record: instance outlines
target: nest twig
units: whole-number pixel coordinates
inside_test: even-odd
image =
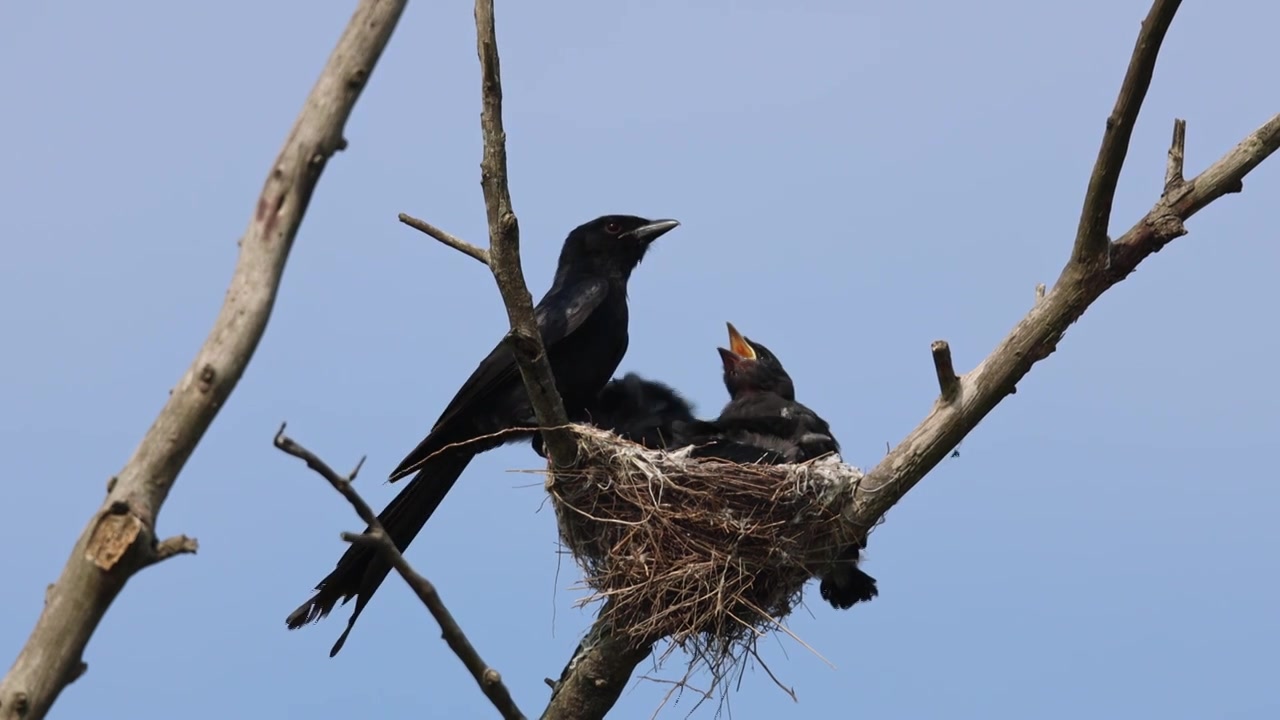
[[[571,429],[580,448],[576,465],[548,476],[547,487],[556,509],[562,540],[585,570],[585,584],[595,592],[581,603],[607,599],[604,612],[613,629],[640,644],[666,637],[716,674],[751,653],[757,637],[777,627],[799,602],[805,582],[825,569],[849,542],[839,518],[863,473],[831,457],[797,465],[742,465],[714,459],[689,459],[686,451],[654,452],[595,428],[575,425]]]

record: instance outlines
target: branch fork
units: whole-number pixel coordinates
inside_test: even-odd
[[[315,454],[284,434],[287,426],[282,423],[273,441],[275,447],[287,454],[304,461],[308,467],[322,477],[349,502],[368,527],[364,533],[343,532],[342,537],[345,541],[375,548],[406,582],[440,625],[443,638],[467,668],[488,699],[506,720],[525,720],[497,671],[485,663],[442,601],[434,585],[413,569],[382,526],[373,510],[355,489],[353,483],[365,461],[363,456],[347,476],[340,475]]]

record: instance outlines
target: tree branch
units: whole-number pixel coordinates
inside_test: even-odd
[[[157,543],[155,530],[158,513],[185,463],[238,382],[267,326],[287,257],[315,187],[329,158],[345,146],[342,130],[404,8],[405,0],[361,0],[308,98],[268,176],[245,235],[227,296],[210,334],[132,456],[109,486],[106,500],[79,537],[55,586],[47,593],[45,607],[23,649],[0,684],[0,719],[38,720],[46,716],[62,689],[83,671],[82,654],[92,634],[130,576],[146,566],[176,554],[195,551],[195,541],[181,536]]]
[[[952,451],[1005,396],[1016,392],[1016,385],[1035,363],[1051,355],[1068,327],[1080,318],[1091,303],[1133,271],[1142,260],[1186,232],[1182,222],[1221,196],[1240,191],[1242,178],[1280,147],[1280,114],[1271,119],[1196,178],[1167,190],[1151,211],[1113,244],[1105,237],[1116,184],[1142,100],[1149,85],[1158,49],[1178,4],[1177,0],[1156,0],[1142,30],[1095,166],[1071,257],[1051,291],[1037,287],[1035,306],[982,363],[956,382],[955,392],[948,399],[950,357],[935,343],[934,356],[942,394],[927,417],[862,479],[843,514],[847,534],[865,546],[866,536],[891,507]],[[609,645],[609,628],[599,614],[587,637],[596,639],[585,654],[580,647],[554,687],[553,698],[543,718],[601,719],[616,701],[622,682],[649,650]],[[1178,125],[1170,152],[1170,165],[1181,164],[1185,129]],[[1106,264],[1092,261],[1109,254]]]
[[[932,342],[931,350],[941,394],[941,399],[946,402],[952,402],[960,391],[959,379],[955,374],[953,363],[948,342],[941,340]]]
[[[1186,232],[1183,222],[1221,196],[1240,190],[1242,178],[1280,147],[1280,115],[1276,115],[1201,174],[1161,198],[1151,210],[1113,244],[1110,268],[1100,274],[1082,270],[1071,260],[1050,292],[1026,316],[980,365],[960,379],[962,391],[956,404],[937,403],[928,417],[864,477],[845,516],[852,532],[863,538],[881,517],[954,448],[1006,395],[1011,394],[1033,365],[1055,351],[1067,328],[1079,319],[1094,300],[1129,275],[1140,262]]]
[[[549,459],[560,465],[570,464],[576,455],[576,446],[569,432],[562,427],[569,424],[563,402],[559,395],[535,318],[532,299],[523,275],[520,256],[519,226],[512,207],[508,186],[505,139],[502,116],[502,89],[492,0],[476,0],[475,9],[478,54],[481,66],[482,104],[481,123],[484,139],[484,151],[481,166],[481,183],[485,200],[490,240],[490,266],[506,307],[511,327],[508,339],[536,414]]]
[[[433,584],[413,569],[388,535],[370,506],[366,503],[354,488],[353,483],[365,460],[363,456],[348,477],[342,477],[316,455],[285,435],[285,424],[282,424],[274,439],[274,446],[292,456],[303,460],[307,466],[327,480],[333,488],[345,497],[369,528],[363,533],[342,533],[347,542],[365,544],[375,548],[387,563],[394,567],[439,624],[445,641],[463,663],[487,697],[506,720],[526,720],[524,716],[515,704],[498,671],[485,663],[440,598]]]
[[[1180,188],[1185,184],[1184,175],[1185,147],[1186,121],[1182,119],[1175,119],[1173,135],[1170,149],[1167,158],[1165,189],[1165,195]]]
[[[867,535],[899,500],[958,445],[1004,397],[1016,391],[1016,385],[1036,363],[1053,353],[1064,333],[1097,298],[1132,272],[1141,261],[1184,233],[1183,221],[1222,195],[1238,191],[1242,177],[1280,147],[1280,118],[1278,114],[1203,173],[1160,199],[1152,210],[1114,243],[1111,266],[1102,272],[1069,261],[1054,288],[1039,298],[1029,313],[980,365],[962,377],[955,377],[948,345],[940,340],[932,344],[933,358],[942,392],[928,416],[857,483],[842,508],[843,535],[865,547]],[[630,644],[612,634],[604,608],[553,688],[553,697],[542,718],[600,719],[613,706],[632,671],[651,651],[652,643]]]
[[[635,668],[651,654],[653,643],[629,644],[622,633],[615,635],[610,624],[605,618],[609,617],[608,603],[598,612],[597,619],[566,665],[558,681],[547,680],[552,689],[552,697],[540,720],[586,720],[604,718],[620,696]]]
[[[423,220],[408,215],[404,213],[400,213],[397,218],[403,223],[426,234],[442,243],[459,251],[477,260],[486,266],[490,265],[489,251],[471,244]]]
[[[1072,261],[1078,264],[1089,264],[1105,257],[1108,247],[1108,232],[1113,201],[1133,130],[1152,78],[1159,50],[1181,0],[1155,0],[1142,26],[1114,108],[1107,120],[1103,138],[1087,189],[1074,246]]]

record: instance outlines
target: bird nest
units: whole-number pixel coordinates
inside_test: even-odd
[[[574,467],[550,474],[546,483],[557,513],[562,540],[585,570],[585,584],[594,592],[580,603],[607,600],[602,612],[613,629],[640,645],[665,638],[714,668],[722,661],[739,658],[763,632],[782,627],[780,621],[798,604],[805,582],[823,570],[850,541],[840,517],[863,473],[831,457],[796,465],[741,465],[716,459],[690,459],[686,451],[654,452],[592,427],[572,426],[580,452]]]

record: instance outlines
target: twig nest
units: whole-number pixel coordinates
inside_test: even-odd
[[[556,509],[562,540],[586,571],[585,583],[595,592],[580,603],[609,599],[605,611],[614,629],[644,643],[665,637],[711,663],[734,655],[792,611],[806,581],[826,568],[848,542],[839,519],[863,474],[833,456],[798,465],[741,465],[716,459],[689,459],[687,450],[672,453],[652,451],[591,426],[572,426],[580,450],[576,466],[549,474],[546,485]]]

